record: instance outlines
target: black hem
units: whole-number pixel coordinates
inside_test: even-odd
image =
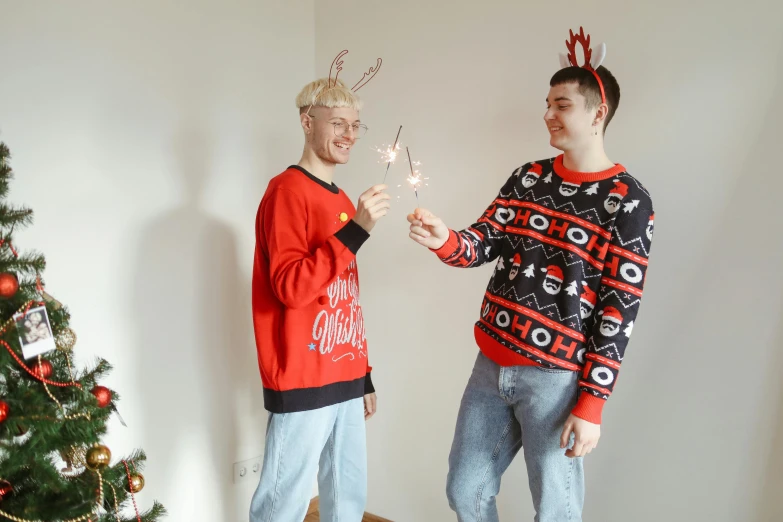
[[[292,165],[288,168],[297,170],[303,173],[309,178],[321,186],[329,191],[334,194],[339,194],[339,188],[333,183],[329,184],[317,177],[312,174],[308,171],[302,167],[297,165]]]
[[[351,381],[338,382],[320,387],[295,389],[286,391],[277,391],[265,387],[263,391],[265,409],[272,413],[288,413],[318,409],[365,396],[366,376]]]
[[[359,249],[369,238],[370,234],[354,221],[350,220],[345,225],[345,226],[335,233],[335,237],[341,242],[355,255],[356,255]]]

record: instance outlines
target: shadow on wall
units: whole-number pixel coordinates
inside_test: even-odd
[[[780,370],[783,366],[783,326],[781,326],[774,343],[778,350],[777,359],[769,368],[770,382],[774,382],[779,386],[779,390],[775,390],[772,385],[773,393],[777,391],[777,410],[769,413],[773,418],[777,417],[777,423],[770,423],[773,436],[771,446],[765,460],[766,464],[766,473],[762,476],[763,484],[760,501],[758,522],[778,522],[783,520],[783,503],[780,496],[783,491],[783,453],[781,449],[783,445],[783,380],[779,376]],[[781,314],[781,321],[783,324],[783,314]]]
[[[237,432],[236,395],[250,389],[245,363],[248,332],[252,332],[248,313],[249,289],[241,279],[242,267],[249,260],[237,259],[236,240],[230,227],[201,209],[204,187],[210,176],[210,144],[215,140],[203,125],[182,125],[172,144],[183,200],[180,206],[155,217],[144,225],[136,251],[133,300],[137,338],[134,344],[139,351],[137,371],[145,414],[146,448],[154,465],[147,468],[148,484],[155,484],[160,499],[172,514],[192,520],[204,516],[222,520],[238,520],[240,516],[232,499],[230,469],[237,452]],[[173,499],[187,499],[180,493],[183,487],[195,491],[218,484],[218,491],[205,491],[198,501],[176,506]]]

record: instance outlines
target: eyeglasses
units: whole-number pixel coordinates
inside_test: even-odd
[[[349,129],[352,131],[355,139],[360,139],[366,134],[368,127],[363,124],[350,124],[341,120],[340,122],[326,122],[333,126],[336,137],[341,137],[345,136]],[[312,115],[308,115],[314,119],[320,119]]]

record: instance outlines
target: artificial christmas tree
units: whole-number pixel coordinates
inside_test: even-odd
[[[140,513],[135,496],[143,489],[144,481],[140,472],[146,456],[140,450],[125,458],[113,458],[110,449],[101,443],[101,437],[106,434],[108,418],[116,412],[117,394],[97,382],[112,369],[107,361],[99,359],[90,368],[81,370],[73,367],[71,357],[77,337],[69,327],[69,311],[44,291],[42,276],[45,265],[44,257],[37,253],[22,253],[16,249],[12,234],[32,222],[32,210],[7,205],[6,198],[13,173],[8,163],[9,151],[5,144],[0,141],[0,519],[21,522],[153,522],[161,520],[166,511],[156,502],[147,513]]]

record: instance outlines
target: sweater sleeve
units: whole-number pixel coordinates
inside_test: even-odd
[[[371,373],[372,369],[368,363],[367,370],[365,380],[365,388],[364,395],[375,393],[375,389],[372,382]]]
[[[621,209],[615,220],[612,238],[608,247],[602,275],[593,327],[587,340],[583,371],[579,380],[580,396],[572,412],[576,416],[599,425],[604,404],[613,391],[639,309],[645,281],[652,238],[653,213],[651,208],[640,207],[629,214]]]
[[[264,235],[268,251],[272,288],[278,299],[288,308],[298,308],[313,302],[322,291],[342,273],[355,258],[356,252],[369,237],[368,233],[359,225],[352,220],[348,221],[343,228],[330,237],[320,246],[311,251],[307,241],[306,226],[308,217],[306,208],[300,197],[290,190],[279,188],[269,195],[259,214],[258,228]]]
[[[513,191],[520,168],[515,171],[500,190],[498,196],[488,207],[476,223],[461,231],[450,230],[449,238],[441,248],[433,251],[445,264],[456,267],[470,268],[480,266],[493,261],[500,255],[507,224],[513,222],[514,212],[509,206],[509,198],[513,195]]]

